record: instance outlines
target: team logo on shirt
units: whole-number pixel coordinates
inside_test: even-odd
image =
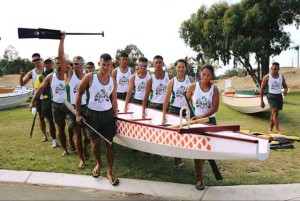
[[[145,82],[141,82],[141,84],[140,82],[137,88],[137,91],[142,92],[144,92],[145,88]]]
[[[129,84],[129,79],[126,77],[124,76],[123,75],[119,81],[119,85],[124,86],[127,84]]]
[[[65,92],[65,86],[62,84],[58,84],[60,85],[56,86],[55,90],[55,94],[61,94]]]
[[[272,82],[271,89],[274,90],[280,89],[281,86],[280,85],[276,80],[273,84]]]
[[[160,83],[158,87],[157,86],[155,94],[157,95],[161,95],[165,94],[166,89],[166,85],[165,87],[164,85]]]
[[[176,97],[178,98],[182,98],[184,95],[186,91],[186,87],[182,86],[181,86],[177,89],[176,93]]]
[[[76,85],[73,89],[73,93],[76,94],[78,90],[78,85]]]
[[[206,97],[202,96],[201,98],[197,99],[196,103],[196,107],[199,108],[203,109],[206,108],[212,108],[212,104]]]
[[[101,102],[99,103],[105,102],[103,101],[109,102],[109,98],[107,93],[104,89],[100,89],[102,90],[96,94],[94,100],[94,101]]]

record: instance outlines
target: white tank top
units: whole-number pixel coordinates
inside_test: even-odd
[[[117,68],[116,80],[118,85],[117,92],[122,93],[123,93],[127,92],[129,84],[129,80],[131,75],[131,69],[132,68],[128,67],[127,72],[123,73],[122,74],[120,67]]]
[[[65,81],[63,80],[58,79],[58,78],[55,72],[53,72],[52,77],[51,85],[52,97],[53,102],[60,103],[64,103],[65,100],[67,100],[67,95],[65,87]]]
[[[150,77],[150,75],[149,71],[147,71],[145,76],[143,78],[139,77],[136,73],[135,78],[135,87],[134,98],[138,100],[143,100],[145,93],[146,80]]]
[[[271,74],[269,74],[269,79],[268,83],[269,89],[269,93],[274,94],[281,94],[281,89],[283,78],[282,80],[282,76],[283,75],[279,74],[278,78],[273,78]]]
[[[107,84],[103,84],[99,81],[97,73],[93,73],[93,78],[92,83],[89,89],[89,94],[90,94],[88,106],[89,109],[97,111],[106,111],[112,108],[112,104],[110,98],[110,96],[114,88],[114,84],[113,79],[112,77],[109,77],[109,81]]]
[[[185,79],[182,81],[178,81],[177,77],[174,77],[173,87],[170,101],[170,105],[172,106],[179,107],[179,108],[183,107],[185,103],[185,99],[184,95],[186,92],[188,87],[190,86],[191,82],[188,75],[185,75]]]
[[[37,73],[35,69],[33,69],[32,72],[32,86],[34,86],[34,84],[37,78],[40,74]]]
[[[214,93],[214,85],[211,85],[210,90],[207,92],[202,91],[199,82],[196,82],[196,85],[193,97],[192,96],[193,105],[195,109],[195,115],[197,116],[205,114],[211,107],[212,109],[212,101]],[[215,113],[210,116],[211,117],[215,117]]]
[[[66,87],[67,92],[68,100],[71,104],[75,104],[75,100],[77,91],[78,91],[78,87],[81,81],[77,76],[75,72],[76,71],[73,71],[72,76],[69,82],[66,86]],[[85,90],[82,96],[81,105],[86,105],[86,92]]]
[[[160,79],[158,80],[154,74],[150,75],[152,76],[152,84],[150,101],[153,103],[157,103],[162,104],[164,101],[166,91],[166,87],[167,83],[169,80],[169,75],[164,70],[164,78],[160,80]]]

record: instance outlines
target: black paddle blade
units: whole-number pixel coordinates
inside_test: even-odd
[[[37,38],[39,37],[39,33],[38,29],[21,28],[20,28],[18,28],[18,36],[20,39],[27,38]]]
[[[60,39],[61,37],[61,31],[59,30],[45,29],[41,28],[37,29],[23,28],[18,28],[18,36],[20,39],[29,38],[49,39]]]

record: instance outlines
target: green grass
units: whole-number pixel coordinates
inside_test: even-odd
[[[62,152],[61,148],[51,149],[51,141],[43,143],[39,141],[42,137],[39,130],[37,123],[31,140],[29,134],[33,116],[28,110],[27,103],[20,107],[8,110],[0,111],[0,169],[22,170],[66,173],[90,175],[95,163],[94,159],[91,156],[85,169],[81,170],[77,168],[79,161],[76,153],[72,153],[66,158],[60,156]],[[217,163],[224,178],[220,181],[216,181],[208,162],[205,162],[205,173],[206,185],[230,185],[253,184],[269,184],[300,183],[300,142],[294,142],[295,149],[291,149],[271,150],[269,158],[263,161],[246,160],[232,161],[218,160]],[[193,160],[183,159],[185,164],[180,171],[172,171],[173,158],[167,157],[163,159],[158,159],[153,156],[140,152],[135,153],[130,149],[123,147],[115,144],[116,154],[114,166],[114,171],[117,176],[123,178],[130,178],[190,184],[196,183],[192,177],[193,165]],[[220,106],[217,116],[218,125],[240,125],[242,130],[250,130],[254,131],[265,132],[268,128],[270,114],[268,112],[255,115],[247,115],[231,110],[220,102]],[[279,115],[280,125],[283,132],[289,135],[300,136],[300,127],[299,123],[300,115],[299,111],[300,101],[300,92],[291,92],[285,97],[284,104],[284,108]],[[104,145],[103,143],[101,147],[103,164],[106,165]],[[106,171],[106,166],[101,171],[101,175],[104,176]]]

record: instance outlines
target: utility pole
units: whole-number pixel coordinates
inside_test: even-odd
[[[298,52],[298,61],[297,59],[298,63],[298,69],[299,67],[299,44],[296,49]]]

